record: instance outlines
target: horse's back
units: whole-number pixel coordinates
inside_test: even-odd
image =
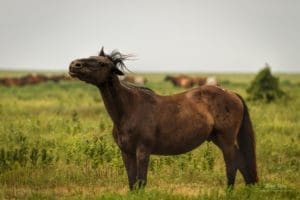
[[[243,110],[244,110],[242,101],[240,99],[236,94],[232,92],[217,86],[212,86],[209,85],[200,87],[193,91],[191,95],[196,102],[199,101],[203,104],[204,103],[213,117],[214,121],[214,129],[219,130],[223,132],[229,130],[235,132],[239,129],[243,116]]]

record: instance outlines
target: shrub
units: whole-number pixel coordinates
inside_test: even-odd
[[[270,66],[267,63],[266,66],[259,72],[251,83],[250,87],[246,90],[249,95],[249,99],[252,100],[256,101],[257,100],[261,100],[266,102],[270,102],[275,100],[284,96],[285,94],[279,87],[279,79],[271,74]]]

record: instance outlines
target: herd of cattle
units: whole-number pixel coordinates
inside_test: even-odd
[[[63,81],[72,80],[72,78],[68,76],[63,74],[61,75],[57,75],[47,76],[43,74],[29,74],[24,76],[18,77],[8,77],[0,78],[0,85],[6,86],[9,87],[14,86],[18,86],[33,85],[48,81],[52,81],[58,83],[56,82]],[[173,85],[177,87],[188,88],[195,86],[208,85],[219,85],[214,77],[192,77],[185,75],[171,76],[167,75],[164,80],[166,81],[170,81]],[[129,75],[125,76],[119,77],[121,81],[125,81],[131,83],[139,85],[143,85],[146,84],[147,80],[145,77],[136,75]]]

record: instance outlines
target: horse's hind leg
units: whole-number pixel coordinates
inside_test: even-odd
[[[238,169],[241,173],[246,183],[246,184],[250,184],[253,183],[253,182],[247,169],[247,166],[246,161],[243,155],[237,147],[235,148],[235,152],[237,163],[237,167]]]
[[[228,187],[233,187],[235,180],[237,169],[236,157],[235,150],[236,146],[235,148],[234,140],[229,140],[223,137],[223,134],[215,134],[212,138],[212,140],[221,150],[223,154],[224,159],[226,168],[227,182]]]
[[[228,140],[226,140],[220,135],[213,135],[212,140],[221,150],[223,154],[225,163],[226,165],[226,171],[228,182],[228,186],[232,186],[234,185],[237,169],[240,171],[247,185],[253,183],[246,166],[246,161],[243,155],[238,148],[237,145],[232,142],[228,142]]]

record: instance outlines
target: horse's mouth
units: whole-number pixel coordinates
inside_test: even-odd
[[[69,71],[69,75],[74,78],[75,78],[79,75],[77,73]]]
[[[76,78],[83,81],[88,82],[89,82],[89,78],[85,75],[80,73],[80,72],[69,71],[69,75],[73,78]]]
[[[71,66],[69,69],[69,75],[74,78],[80,78],[78,77],[82,75],[81,69],[79,68],[78,68]]]

